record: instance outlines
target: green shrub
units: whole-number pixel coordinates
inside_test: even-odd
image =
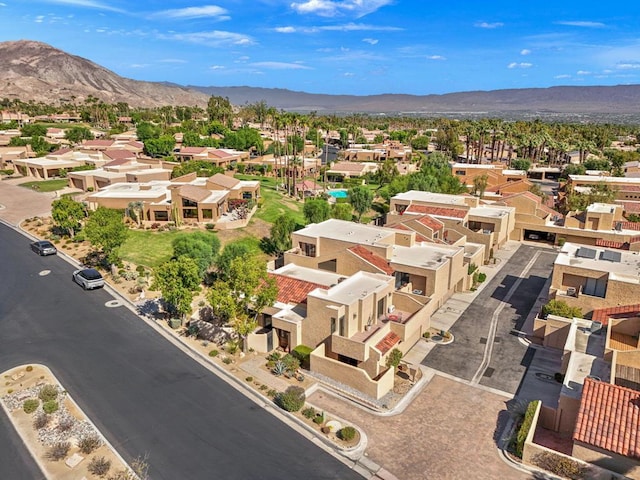
[[[389,368],[394,368],[398,366],[399,365],[403,355],[401,351],[399,350],[400,349],[394,348],[390,353],[388,357],[387,356],[386,366]]]
[[[89,464],[87,468],[89,472],[100,477],[106,476],[111,467],[111,461],[106,459],[105,457],[93,457]]]
[[[49,384],[42,386],[39,392],[38,397],[44,402],[50,401],[56,399],[58,395],[58,388],[54,385]]]
[[[275,397],[275,401],[278,406],[284,410],[290,412],[295,412],[300,410],[304,405],[306,398],[305,390],[303,388],[295,386],[290,386],[283,392],[278,393]]]
[[[313,419],[313,422],[318,425],[322,425],[324,423],[325,419],[324,413],[322,412],[316,414]]]
[[[36,411],[40,403],[41,402],[37,399],[28,399],[23,402],[23,409],[25,413],[30,414]]]
[[[26,371],[29,372],[33,371],[33,366],[30,365],[26,367]]]
[[[431,335],[431,333],[427,331],[428,332],[424,332],[422,336],[426,339],[429,339]]]
[[[216,226],[212,223],[208,223],[204,225],[207,230],[213,230],[215,227]]]
[[[233,340],[228,342],[225,346],[225,349],[228,353],[232,355],[238,352],[240,346],[238,341]]]
[[[44,402],[42,407],[44,412],[47,414],[51,414],[56,412],[59,408],[58,402],[55,400],[51,400]]]
[[[345,441],[350,441],[354,439],[356,435],[356,430],[354,427],[350,426],[346,426],[339,430],[338,435],[339,438]]]
[[[262,392],[263,391],[268,389],[268,386],[263,384],[262,385],[261,384],[259,388]]]
[[[292,373],[295,373],[300,367],[300,361],[295,356],[291,354],[288,354],[283,357],[282,362],[285,366],[286,370]]]
[[[305,345],[298,345],[292,350],[291,354],[297,359],[302,367],[303,368],[308,370],[310,367],[310,356],[313,349]]]
[[[216,349],[209,351],[209,356],[212,357],[217,357],[219,355],[219,351]]]
[[[580,480],[584,478],[588,470],[586,466],[570,458],[548,452],[543,452],[533,456],[532,461],[533,464],[556,475],[573,480]]]
[[[284,362],[280,360],[278,360],[273,367],[271,371],[276,376],[280,376],[284,374],[287,370],[286,366]]]
[[[267,393],[267,396],[271,398],[275,398],[278,393],[275,389],[269,389]]]
[[[516,440],[515,448],[515,452],[518,457],[522,458],[523,450],[525,441],[531,427],[534,415],[539,402],[540,401],[536,400],[529,403],[529,404],[525,413],[524,418],[517,435]]]
[[[582,310],[578,307],[571,307],[565,302],[561,300],[555,300],[551,300],[542,307],[541,315],[545,318],[549,315],[555,315],[570,319],[575,317],[576,318],[583,318]]]
[[[228,365],[232,363],[234,361],[229,357],[224,357],[226,358],[222,358],[224,359],[222,360],[224,364]]]
[[[474,264],[472,263],[468,265],[468,275],[470,275],[474,273],[477,269],[478,267]]]
[[[304,409],[303,409],[301,413],[305,418],[309,419],[313,418],[316,414],[316,412],[314,408],[312,407],[308,407]]]
[[[482,272],[480,272],[477,279],[478,283],[483,283],[486,279],[486,274]]]
[[[245,380],[248,382],[252,382],[253,381],[253,377],[251,376],[247,376]]]

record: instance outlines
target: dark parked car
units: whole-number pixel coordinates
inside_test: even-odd
[[[103,287],[105,283],[103,278],[101,274],[96,270],[92,268],[83,269],[74,271],[72,275],[73,281],[82,286],[84,290],[99,288]]]
[[[50,242],[45,240],[46,241],[35,241],[30,244],[32,250],[36,253],[42,256],[53,255],[57,254],[57,250],[55,246]]]

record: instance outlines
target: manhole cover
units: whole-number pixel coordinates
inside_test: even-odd
[[[485,345],[487,342],[487,338],[483,337],[481,337],[480,340],[480,344],[481,344]]]
[[[117,307],[122,305],[122,302],[118,300],[112,300],[105,303],[105,305],[106,307],[111,308]]]
[[[483,377],[487,377],[488,378],[492,377],[492,376],[495,371],[495,369],[490,367],[488,367],[485,371],[483,375]]]
[[[39,272],[39,276],[46,276],[50,274],[52,272],[49,270],[44,270]]]

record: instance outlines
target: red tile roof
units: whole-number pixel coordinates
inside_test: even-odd
[[[405,211],[405,213],[413,213],[426,214],[434,216],[448,217],[459,218],[465,218],[467,215],[467,210],[461,209],[441,207],[429,206],[421,205],[417,205],[411,204]]]
[[[209,152],[209,154],[215,157],[220,158],[224,158],[233,157],[234,155],[218,149],[217,149]]]
[[[49,156],[56,156],[63,155],[72,151],[72,149],[70,148],[61,148],[57,150],[56,150],[53,152],[49,153]]]
[[[96,139],[92,140],[85,140],[82,144],[82,146],[87,147],[93,146],[94,147],[108,147],[112,146],[115,142],[112,140],[105,140]]]
[[[416,220],[420,223],[431,229],[432,231],[436,232],[443,229],[444,228],[444,224],[438,220],[428,215],[426,215]]]
[[[609,318],[626,318],[634,316],[640,316],[640,304],[632,304],[634,305],[618,306],[594,310],[592,314],[592,320],[600,322],[604,325],[608,325]]]
[[[627,214],[632,213],[640,213],[640,202],[634,201],[616,201],[616,204],[620,204],[622,205],[624,210]]]
[[[306,303],[307,295],[316,288],[327,289],[326,285],[323,285],[294,278],[279,274],[268,273],[270,277],[275,278],[278,288],[278,293],[277,300],[282,303],[291,304]]]
[[[381,341],[376,344],[376,348],[384,355],[386,353],[397,344],[400,340],[399,336],[393,332],[390,332],[385,335]]]
[[[587,378],[584,383],[581,402],[573,438],[576,441],[610,451],[623,456],[640,459],[640,391]]]
[[[626,221],[628,222],[620,222],[623,230],[629,230],[640,231],[640,222],[630,222]]]
[[[640,236],[633,236],[632,238],[631,236],[629,243],[635,243],[640,242]]]
[[[371,264],[378,269],[388,275],[393,275],[394,269],[390,267],[388,263],[385,259],[378,255],[368,250],[364,247],[360,245],[357,245],[348,249],[350,252]]]
[[[596,239],[596,246],[602,246],[600,247],[619,249],[625,250],[629,250],[629,243],[602,239]]]
[[[200,154],[205,153],[206,149],[206,147],[183,147],[179,150],[178,154],[186,154],[188,155],[193,154]]]
[[[226,189],[232,189],[237,186],[240,182],[239,180],[229,176],[219,173],[218,173],[208,178],[208,181],[214,184],[222,187]]]

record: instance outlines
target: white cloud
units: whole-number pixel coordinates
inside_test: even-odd
[[[167,58],[168,59],[163,59],[159,60],[159,63],[182,64],[189,63],[185,60],[181,59]]]
[[[617,70],[618,69],[625,70],[631,70],[640,69],[640,62],[621,62],[616,65]]]
[[[382,7],[391,4],[394,0],[345,0],[341,1],[327,0],[308,0],[303,3],[294,2],[289,6],[299,14],[313,14],[325,17],[333,17],[348,14],[359,18],[374,12]]]
[[[279,33],[294,33],[296,32],[296,28],[291,26],[287,26],[283,27],[276,27],[274,30]]]
[[[571,78],[571,75],[565,74],[559,74],[561,75],[557,75],[553,78],[558,79],[566,79]]]
[[[213,65],[209,68],[212,70],[220,70],[225,69],[225,66],[221,65]]]
[[[181,19],[211,17],[217,18],[220,20],[227,20],[231,18],[227,15],[228,11],[221,7],[214,5],[204,5],[206,6],[192,7],[188,7],[180,9],[171,9],[157,12],[151,15],[153,18],[162,18]]]
[[[342,31],[346,32],[351,31],[400,31],[404,29],[398,27],[384,26],[378,26],[366,24],[347,23],[349,24],[337,25],[333,25],[318,27],[312,27],[324,31]]]
[[[371,45],[376,45],[379,41],[378,39],[368,38],[364,38],[362,41]]]
[[[249,65],[260,68],[274,69],[285,70],[298,70],[302,69],[307,70],[312,70],[312,68],[302,64],[298,63],[277,62],[273,61],[267,61],[263,62],[254,62]]]
[[[492,22],[494,23],[486,22],[476,22],[474,25],[475,27],[480,28],[489,29],[493,29],[498,28],[503,26],[505,25],[501,22]]]
[[[355,76],[355,73],[351,72],[346,72],[342,75],[346,77],[351,77]]]
[[[7,5],[8,4],[2,3],[0,3],[0,7],[6,7]]]
[[[531,50],[527,49],[522,49],[520,52],[521,55],[525,56],[531,54]]]
[[[430,60],[445,60],[447,59],[443,56],[439,55],[432,55],[425,57]]]
[[[145,68],[150,66],[150,64],[132,64],[131,63],[130,68]]]
[[[586,21],[557,21],[556,24],[560,25],[580,27],[591,28],[602,28],[606,26],[605,24],[600,22]]]
[[[533,66],[531,63],[523,62],[517,63],[519,62],[512,62],[506,67],[510,69],[521,68],[529,68]]]
[[[44,0],[48,3],[67,5],[78,7],[91,8],[102,10],[124,13],[124,10],[114,7],[99,1],[93,0]]]
[[[580,70],[575,73],[578,75],[591,75],[592,73],[593,72],[582,70]]]
[[[206,45],[214,47],[219,47],[232,45],[241,46],[246,46],[255,44],[255,41],[247,35],[231,32],[215,30],[213,31],[205,32],[183,33],[175,33],[159,35],[161,39],[175,40]]]
[[[38,15],[37,17],[36,15],[34,22],[37,23],[42,23],[44,19],[44,16],[42,15]]]
[[[233,62],[236,63],[245,63],[251,58],[248,56],[240,56]]]

